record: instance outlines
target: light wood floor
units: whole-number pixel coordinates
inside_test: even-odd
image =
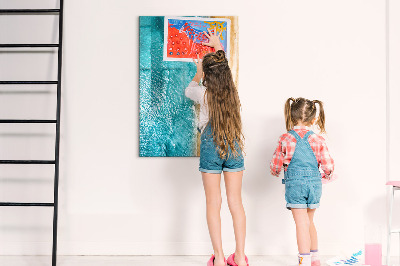
[[[206,256],[59,256],[57,265],[60,266],[206,266],[206,262],[210,258]],[[0,256],[0,266],[51,266],[51,257],[47,256]],[[290,266],[296,264],[296,256],[249,256],[249,261],[251,266]],[[399,258],[394,256],[390,266],[399,265]],[[332,257],[333,256],[322,257],[322,262]],[[322,263],[323,266],[328,264]]]
[[[59,256],[57,265],[60,266],[128,266],[206,266],[206,262],[210,258],[206,256]],[[44,266],[51,265],[51,258],[47,256],[0,256],[0,266]],[[296,264],[296,256],[287,257],[285,256],[250,256],[249,261],[251,266],[287,266]]]

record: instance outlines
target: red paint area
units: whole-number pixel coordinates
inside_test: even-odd
[[[203,34],[199,36],[192,31],[194,30],[187,26],[181,31],[175,28],[169,26],[168,29],[167,55],[167,57],[172,58],[197,58],[197,54],[201,59],[205,54],[216,51],[215,49],[208,46],[203,45],[200,43],[196,43],[188,37],[193,35],[193,37],[203,42],[207,42],[208,38]]]

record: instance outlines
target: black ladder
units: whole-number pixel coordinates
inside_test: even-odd
[[[57,14],[59,17],[59,23],[58,27],[59,33],[59,39],[57,44],[0,44],[0,48],[27,48],[25,47],[36,48],[53,47],[58,48],[58,65],[57,80],[53,81],[0,81],[0,85],[3,84],[52,84],[57,85],[57,97],[56,120],[24,119],[0,119],[0,123],[24,123],[28,124],[35,123],[52,123],[56,124],[55,151],[55,160],[0,160],[0,164],[54,164],[54,195],[53,202],[38,202],[34,203],[16,202],[0,202],[0,206],[12,206],[35,207],[53,207],[53,225],[52,260],[52,266],[56,266],[57,256],[57,230],[58,208],[58,196],[59,174],[60,121],[61,97],[61,81],[62,59],[63,6],[63,0],[60,0],[59,9],[0,9],[0,15],[5,14],[9,15],[16,14]]]

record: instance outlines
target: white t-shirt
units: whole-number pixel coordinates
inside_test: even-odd
[[[201,132],[203,131],[207,124],[209,120],[208,104],[207,103],[206,96],[205,98],[206,87],[202,86],[200,86],[197,82],[193,81],[191,81],[188,86],[185,90],[185,96],[189,98],[200,105],[200,112],[198,121],[198,125],[197,125]]]

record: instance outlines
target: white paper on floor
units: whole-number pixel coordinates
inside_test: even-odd
[[[336,257],[329,259],[326,263],[330,266],[353,265],[355,266],[358,265],[362,265],[363,255],[364,253],[362,249],[358,249],[353,252],[346,253],[346,252],[343,253]]]

